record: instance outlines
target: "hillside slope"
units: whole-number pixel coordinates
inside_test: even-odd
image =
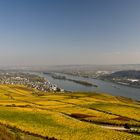
[[[123,126],[127,123],[131,127],[140,127],[140,103],[132,100],[120,97],[116,97],[109,95],[105,94],[87,93],[59,93],[51,94],[53,93],[35,94],[40,92],[23,86],[17,85],[0,85],[0,124],[5,127],[10,129],[13,133],[21,135],[21,133],[31,135],[30,139],[35,139],[35,137],[42,139],[48,139],[53,140],[57,139],[68,140],[103,140],[125,140],[123,139],[132,140],[132,139],[136,140],[140,139],[140,135],[130,134],[129,130],[125,132],[121,132],[113,130],[109,130],[101,127],[104,123],[104,125],[108,124],[114,126]],[[38,96],[42,94],[44,96]]]

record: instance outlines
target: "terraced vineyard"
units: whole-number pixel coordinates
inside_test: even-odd
[[[124,131],[110,130],[100,127],[104,125],[118,126],[118,125],[122,127],[127,124],[130,127],[140,127],[140,102],[133,101],[133,100],[120,97],[116,97],[109,95],[105,94],[87,93],[48,93],[38,94],[39,91],[32,89],[27,88],[23,86],[17,85],[0,85],[0,131],[4,131],[4,133],[0,133],[0,137],[6,140],[10,140],[14,139],[21,140],[27,139],[31,140],[42,139],[48,139],[53,140],[57,139],[66,140],[140,140],[139,129],[136,134],[131,130]]]

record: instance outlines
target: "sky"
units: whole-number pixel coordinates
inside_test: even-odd
[[[81,64],[140,64],[140,0],[0,0],[0,65],[58,65]]]

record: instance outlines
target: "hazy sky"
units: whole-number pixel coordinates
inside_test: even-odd
[[[105,64],[136,63],[140,63],[140,0],[0,0],[0,65],[39,65],[80,64]]]

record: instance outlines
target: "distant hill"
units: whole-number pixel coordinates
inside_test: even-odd
[[[26,66],[9,66],[5,67],[0,66],[0,69],[3,70],[12,70],[29,71],[29,70],[32,71],[60,71],[70,72],[73,71],[86,71],[91,72],[100,70],[103,71],[116,71],[133,70],[140,70],[140,64],[125,64],[103,65],[94,65],[90,64],[92,65],[86,64],[88,65],[42,65]]]
[[[132,70],[128,70],[124,71],[118,71],[111,74],[108,76],[116,78],[117,77],[126,78],[124,77],[129,78],[131,78],[140,79],[140,71]]]

